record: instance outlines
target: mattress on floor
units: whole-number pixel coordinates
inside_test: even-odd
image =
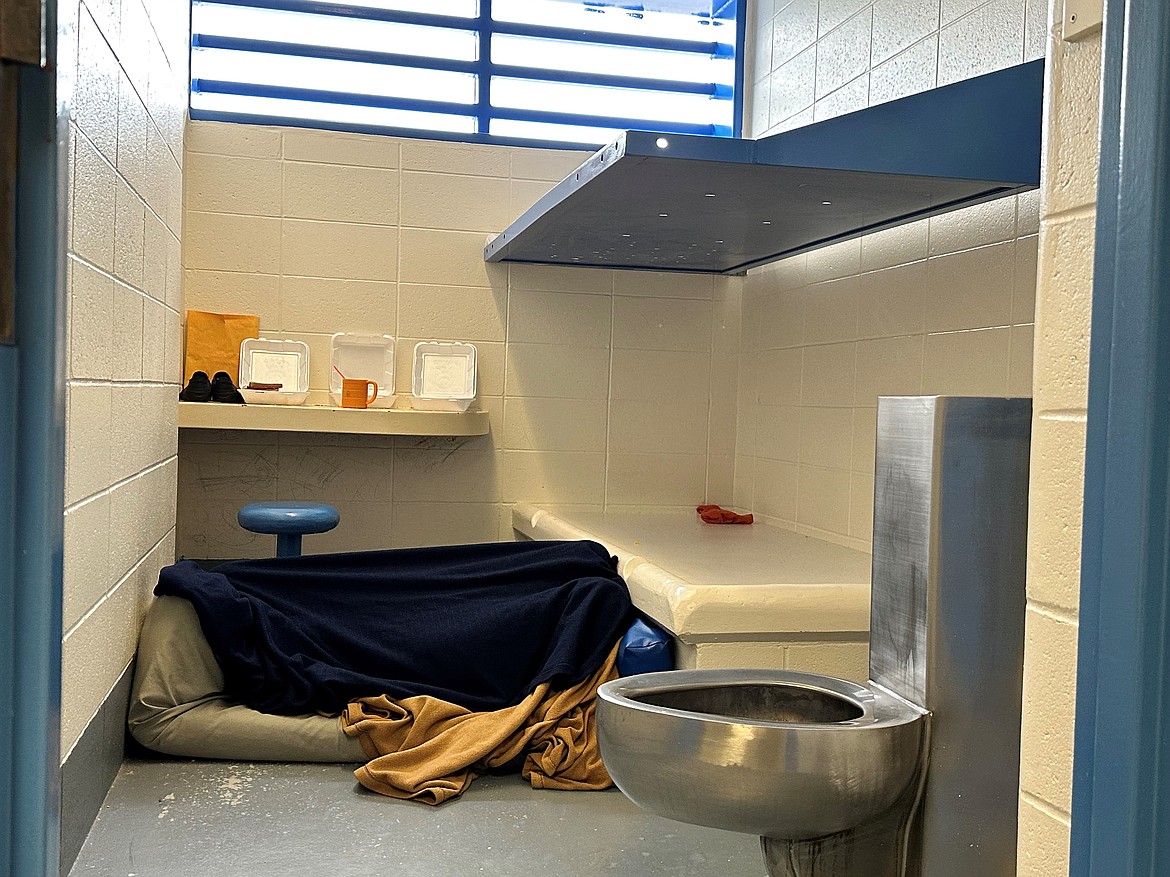
[[[514,765],[534,787],[567,790],[599,790],[612,784],[600,757],[594,713],[598,685],[617,677],[616,644],[593,674],[571,687],[554,689],[547,680],[517,705],[496,711],[474,711],[426,695],[394,700],[383,695],[350,701],[339,718],[313,714],[291,716],[262,713],[225,696],[223,675],[191,603],[179,597],[161,596],[149,607],[143,626],[129,712],[129,730],[142,745],[167,754],[242,761],[307,761],[361,763],[354,775],[360,784],[383,795],[437,805],[458,796],[484,771]]]
[[[186,560],[162,570],[156,593],[190,600],[225,678],[225,692],[246,705],[266,713],[293,715],[315,712],[339,713],[354,698],[382,695],[398,698],[426,695],[481,712],[515,705],[545,681],[566,689],[594,673],[633,620],[632,606],[613,557],[596,542],[573,541],[536,543],[494,543],[229,562],[209,572]]]

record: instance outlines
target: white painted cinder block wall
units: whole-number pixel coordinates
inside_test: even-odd
[[[730,499],[735,387],[733,350],[739,325],[740,279],[483,263],[483,244],[586,157],[580,153],[341,134],[313,130],[196,122],[188,124],[186,175],[185,302],[189,309],[257,313],[264,336],[304,340],[311,348],[311,387],[327,389],[332,332],[388,333],[398,340],[397,391],[410,395],[412,346],[423,339],[472,341],[479,351],[479,406],[491,413],[490,436],[456,439],[182,431],[179,458],[178,552],[204,558],[268,555],[273,539],[244,533],[234,520],[241,503],[260,500],[313,498],[336,504],[343,518],[335,532],[305,539],[308,552],[511,539],[509,504],[518,500],[588,507],[677,507]]]
[[[1060,36],[1063,1],[1052,0],[1045,102],[1047,116],[1041,213],[1039,284],[1037,292],[1033,434],[1032,438],[1026,631],[1018,877],[1057,877],[1068,874],[1074,725],[1088,365],[1098,158],[1098,136],[1102,49],[1100,33],[1076,43],[1065,43]]]
[[[1035,193],[993,202],[844,243],[753,270],[745,280],[734,487],[734,504],[774,523],[868,551],[871,540],[876,399],[879,395],[924,394],[1030,395],[1039,196]],[[747,77],[751,84],[747,111],[753,137],[764,136],[1044,56],[1045,2],[1041,0],[767,0],[749,5]]]
[[[189,35],[187,5],[163,0],[67,0],[59,6],[60,87],[71,114],[69,143],[68,344],[68,391],[65,519],[62,741],[63,761],[132,659],[136,646],[140,620],[160,567],[173,561],[176,481],[176,404],[180,335],[180,251],[183,143]]]

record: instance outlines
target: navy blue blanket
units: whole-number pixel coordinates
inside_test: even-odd
[[[210,572],[187,560],[162,569],[155,594],[180,596],[192,602],[208,641],[224,673],[228,693],[257,711],[293,715],[318,711],[336,713],[354,698],[384,694],[397,698],[427,694],[480,712],[515,705],[541,683],[551,681],[555,689],[567,688],[594,674],[630,623],[633,614],[626,585],[617,573],[615,560],[598,543],[536,541],[305,556],[225,563]]]

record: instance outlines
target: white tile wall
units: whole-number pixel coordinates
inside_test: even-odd
[[[343,523],[334,533],[306,540],[306,550],[318,551],[511,538],[504,505],[520,499],[589,505],[689,506],[710,498],[731,500],[740,297],[740,279],[483,263],[483,243],[584,158],[581,153],[429,142],[289,129],[192,122],[188,128],[185,300],[187,307],[258,314],[265,334],[301,339],[311,346],[311,387],[328,387],[329,335],[337,331],[386,333],[398,338],[397,391],[409,394],[413,344],[423,339],[470,340],[478,346],[480,399],[493,418],[491,436],[461,440],[238,434],[183,434],[179,476],[179,551],[197,558],[270,554],[272,540],[241,533],[233,511],[251,499],[314,497],[339,504]]]
[[[933,393],[1031,394],[1031,341],[1035,292],[1036,196],[1003,199],[842,243],[750,272],[744,284],[742,351],[738,357],[738,403],[733,497],[735,505],[776,523],[866,549],[871,539],[874,411],[878,395]],[[749,27],[754,55],[754,136],[763,136],[1027,60],[1043,53],[1043,47],[1025,50],[1026,0],[797,0],[770,13],[759,9]]]
[[[873,26],[871,50],[871,63],[875,68],[938,30],[940,25],[940,4],[934,0],[876,0],[873,6]]]
[[[749,25],[748,68],[751,79],[750,99],[744,116],[751,121],[750,135],[757,137],[811,122],[814,116],[824,118],[1043,56],[1044,6],[1042,0],[795,0],[753,6]]]
[[[59,42],[62,92],[70,107],[70,192],[67,460],[62,719],[62,757],[67,756],[134,654],[141,617],[160,567],[174,561],[177,450],[176,401],[181,328],[180,265],[182,135],[186,101],[188,17],[181,4],[136,0],[82,0],[61,6]]]

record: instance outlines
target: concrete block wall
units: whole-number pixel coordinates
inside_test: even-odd
[[[799,126],[957,81],[1044,55],[1046,0],[765,0],[750,6],[755,10],[749,31],[748,79],[754,88],[750,107],[744,111],[756,135]]]
[[[1053,0],[1050,15],[1045,103],[1048,122],[1045,133],[1036,318],[1035,371],[1029,526],[1028,587],[1025,657],[1018,874],[1022,877],[1054,877],[1068,873],[1072,774],[1088,366],[1097,182],[1101,38],[1099,33],[1072,44],[1060,39],[1063,0]]]
[[[265,337],[302,339],[311,348],[311,388],[327,390],[332,332],[388,333],[397,339],[396,390],[409,396],[413,345],[427,339],[471,341],[479,351],[479,406],[491,414],[491,435],[467,439],[185,431],[180,435],[178,551],[194,558],[261,556],[271,553],[271,538],[243,533],[234,522],[237,509],[248,500],[313,498],[337,504],[343,518],[338,530],[305,540],[307,552],[511,539],[508,504],[520,500],[594,507],[675,507],[730,500],[736,375],[733,356],[715,356],[737,346],[741,279],[483,263],[484,243],[585,158],[583,153],[462,144],[192,121],[188,126],[186,175],[185,300],[187,308],[259,314]]]
[[[781,525],[867,551],[871,540],[876,399],[880,395],[919,394],[1030,395],[1039,197],[1033,193],[981,205],[829,247],[751,271],[745,279],[734,486],[734,505]],[[790,0],[756,4],[748,28],[749,106],[752,136],[764,136],[1040,57],[1044,54],[1044,5],[1036,0]]]
[[[176,484],[176,404],[181,312],[180,259],[183,142],[189,34],[187,8],[160,0],[68,0],[59,7],[60,92],[71,113],[69,137],[68,346],[68,389],[65,521],[62,728],[62,759],[67,757],[134,656],[141,616],[160,567],[173,561]]]

